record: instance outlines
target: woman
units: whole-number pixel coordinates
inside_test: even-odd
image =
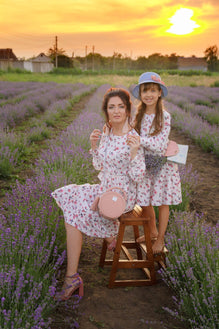
[[[145,174],[145,165],[143,152],[143,148],[140,147],[138,133],[130,127],[131,104],[130,95],[126,90],[122,89],[111,88],[106,93],[103,100],[102,109],[105,115],[106,121],[104,132],[102,132],[98,129],[94,129],[90,136],[91,147],[90,151],[93,157],[93,164],[96,170],[100,170],[99,176],[100,184],[89,185],[91,184],[78,185],[74,184],[62,187],[54,191],[52,195],[64,213],[67,241],[67,270],[63,290],[58,296],[63,300],[69,299],[74,292],[79,288],[79,295],[83,296],[83,282],[77,272],[82,244],[82,233],[92,237],[97,237],[106,239],[109,250],[113,250],[115,246],[115,236],[118,232],[118,220],[109,220],[101,217],[97,211],[91,210],[91,206],[97,196],[104,192],[109,188],[116,186],[121,188],[126,192],[127,196],[126,212],[133,209],[136,201],[136,189],[137,185],[143,178]],[[99,139],[100,143],[98,148]]]

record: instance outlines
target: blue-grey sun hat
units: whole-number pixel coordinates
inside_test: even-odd
[[[159,84],[162,90],[162,97],[166,97],[168,93],[167,87],[165,86],[164,82],[162,82],[161,78],[157,73],[153,72],[145,72],[139,77],[139,81],[138,85],[136,85],[132,91],[133,96],[137,98],[138,99],[140,99],[139,92],[139,88],[141,84],[148,83],[154,83]]]

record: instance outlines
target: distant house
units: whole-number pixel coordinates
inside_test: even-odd
[[[204,58],[192,57],[178,57],[178,69],[181,70],[194,70],[207,71],[207,63],[205,59]]]
[[[12,49],[8,48],[4,49],[0,49],[0,60],[18,60],[14,53],[13,53]]]
[[[38,56],[33,58],[32,61],[33,62],[45,62],[43,63],[47,62],[51,62],[51,58],[50,57],[45,55],[44,53],[40,53]]]
[[[49,72],[54,68],[54,64],[51,61],[50,57],[47,56],[43,53],[41,53],[36,57],[32,59],[27,61],[21,60],[19,60],[13,52],[11,48],[7,48],[5,49],[0,49],[0,69],[2,70],[6,70],[10,68],[14,69],[18,69],[27,70],[32,72],[36,72],[41,73]]]
[[[9,68],[13,68],[13,65],[14,61],[18,61],[17,57],[16,56],[13,52],[11,48],[8,48],[4,49],[0,49],[0,69],[3,70],[7,70]]]
[[[44,73],[52,71],[54,67],[54,65],[51,61],[51,58],[47,56],[43,53],[41,53],[36,57],[34,57],[34,58],[24,62],[24,68],[32,72],[37,72]]]

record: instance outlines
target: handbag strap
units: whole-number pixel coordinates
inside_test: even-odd
[[[125,200],[127,200],[127,196],[126,192],[120,187],[114,186],[112,187],[106,190],[108,191],[105,192],[108,192],[115,189],[119,189],[123,194]]]

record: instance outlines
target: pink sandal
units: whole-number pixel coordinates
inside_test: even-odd
[[[80,277],[78,273],[73,274],[75,275],[70,276],[66,276],[66,278],[71,278],[72,280],[72,281],[69,285],[65,280],[62,291],[60,292],[56,295],[56,299],[61,300],[68,300],[78,288],[79,290],[78,295],[81,297],[83,297],[84,292],[83,287],[83,281],[81,277]]]

